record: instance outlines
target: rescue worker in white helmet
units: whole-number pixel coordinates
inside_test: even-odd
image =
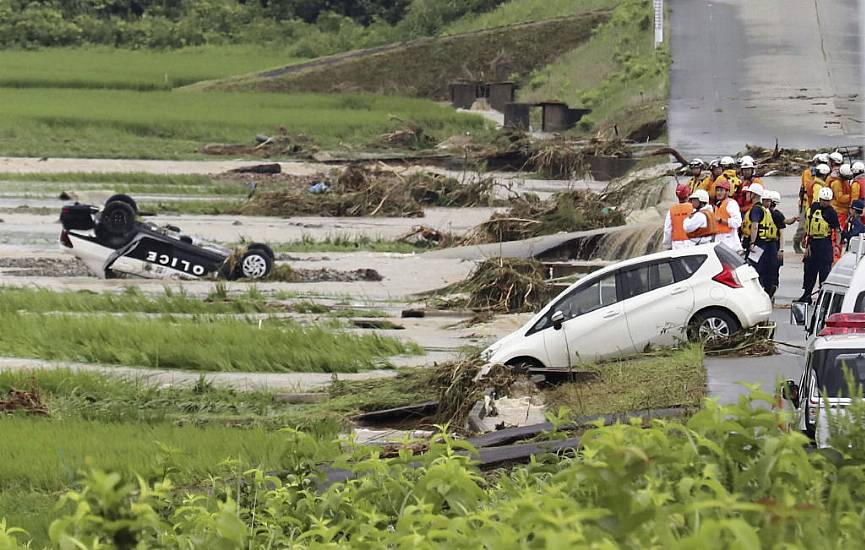
[[[710,172],[700,185],[699,188],[705,190],[710,197],[714,197],[714,186],[717,179],[721,177],[723,170],[720,165],[720,159],[715,159],[711,160],[708,166]]]
[[[822,285],[829,273],[833,264],[833,251],[836,241],[840,242],[841,230],[836,213],[831,205],[833,194],[831,188],[822,186],[817,197],[818,201],[811,205],[806,223],[803,289],[803,294],[797,301],[811,304],[811,296],[818,277]]]
[[[838,216],[840,228],[845,228],[847,224],[847,218],[852,201],[860,196],[860,191],[858,182],[853,182],[853,176],[852,167],[848,164],[842,164],[838,169],[838,177],[833,180],[831,186],[833,193],[833,197],[832,206]],[[835,249],[835,262],[840,258],[843,252],[840,246]]]
[[[691,176],[687,183],[691,193],[699,189],[704,180],[702,176],[705,167],[705,163],[702,159],[696,158],[690,162],[688,166],[690,170]]]
[[[748,188],[753,182],[762,185],[762,179],[756,176],[756,164],[751,156],[744,156],[740,161],[740,168],[741,182],[738,188],[732,195],[738,204],[743,218],[746,219],[752,204],[749,200]]]
[[[856,199],[865,200],[865,163],[857,160],[852,163],[851,168],[853,175],[853,182],[858,183],[860,192],[859,197],[853,197],[854,201]]]
[[[730,183],[725,179],[721,179],[715,186],[716,195],[714,205],[714,210],[717,224],[716,231],[716,241],[723,243],[731,249],[735,251],[741,251],[741,244],[738,233],[739,229],[742,224],[742,219],[737,202],[729,197]]]
[[[699,189],[689,196],[689,201],[695,210],[683,221],[683,226],[688,235],[690,240],[696,245],[709,243],[714,241],[716,230],[716,220],[710,202],[708,193],[704,189]]]
[[[751,238],[748,253],[750,262],[757,270],[760,284],[769,296],[773,297],[778,285],[778,281],[780,266],[780,234],[778,224],[770,209],[773,196],[772,191],[764,190],[760,184],[752,184],[749,191],[753,196],[753,205],[749,213],[749,220],[752,225]],[[760,199],[756,199],[759,193]]]
[[[807,222],[811,205],[817,201],[821,189],[827,186],[825,180],[829,175],[831,170],[828,164],[822,162],[815,167],[815,175],[809,186],[806,188],[803,200],[805,204],[804,209],[800,214],[799,223],[799,227],[794,237],[795,241],[800,243],[800,247],[804,248],[804,240],[807,227]],[[827,157],[829,154],[821,154]]]
[[[824,153],[818,153],[812,157],[810,165],[805,168],[801,175],[801,183],[799,193],[799,202],[798,207],[800,220],[805,218],[807,214],[807,209],[811,203],[808,199],[810,191],[816,177],[816,168],[819,164],[828,162],[828,154]],[[795,253],[802,253],[802,249],[801,242],[805,232],[804,224],[800,222],[794,235],[793,245]]]

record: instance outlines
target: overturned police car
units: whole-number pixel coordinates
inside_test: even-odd
[[[63,250],[77,257],[99,278],[112,278],[120,276],[134,276],[156,279],[262,279],[270,275],[274,262],[274,252],[266,245],[258,243],[247,244],[243,250],[236,251],[183,234],[179,228],[170,225],[159,226],[142,221],[136,202],[128,195],[114,195],[107,200],[102,208],[76,203],[62,207],[60,219],[62,226],[60,243]]]

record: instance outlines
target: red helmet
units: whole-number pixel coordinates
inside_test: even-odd
[[[678,199],[681,200],[687,200],[691,193],[689,185],[683,183],[678,185],[675,192]]]
[[[729,181],[725,179],[720,179],[720,180],[716,182],[715,187],[717,189],[719,188],[727,190],[729,192],[731,188]]]

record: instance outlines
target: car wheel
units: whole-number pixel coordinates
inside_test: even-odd
[[[274,252],[271,247],[265,244],[261,243],[252,243],[247,246],[247,250],[258,250],[263,252],[267,254],[271,259],[271,261],[275,261],[275,256]]]
[[[125,236],[132,232],[135,226],[135,221],[136,215],[134,209],[127,203],[123,201],[114,201],[106,204],[100,215],[100,224],[108,235],[117,236]]]
[[[273,266],[273,259],[265,252],[258,249],[253,249],[244,253],[237,267],[238,274],[241,278],[252,279],[263,279],[269,275]]]
[[[709,310],[698,313],[689,323],[688,334],[690,341],[708,342],[720,340],[727,338],[735,334],[740,328],[737,320],[730,314],[722,310]]]
[[[123,202],[131,206],[135,214],[137,215],[139,211],[136,201],[128,195],[124,194],[115,194],[110,197],[105,203],[105,207],[112,202],[118,201]]]

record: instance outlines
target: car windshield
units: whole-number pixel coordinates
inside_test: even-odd
[[[812,360],[812,364],[816,377],[819,392],[829,397],[850,397],[850,383],[859,388],[865,387],[865,353],[858,349],[852,350],[839,349],[837,350],[823,350],[815,352]]]

